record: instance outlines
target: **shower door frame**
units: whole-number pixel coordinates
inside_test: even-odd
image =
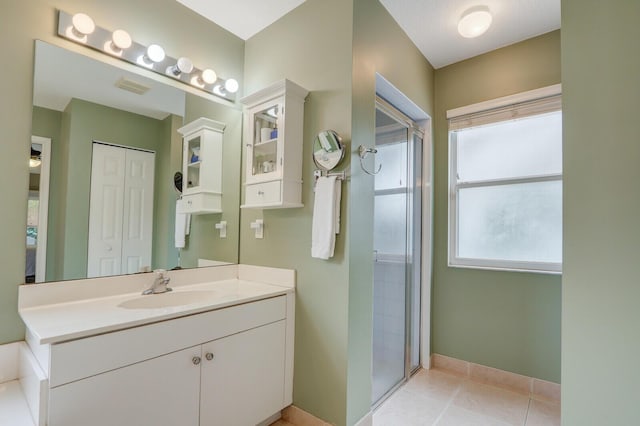
[[[414,137],[418,136],[422,140],[421,173],[419,184],[421,191],[421,218],[415,218],[409,202],[409,196],[413,197],[413,191],[409,194],[409,188],[415,188],[416,182],[409,186],[409,180],[407,179],[406,237],[405,278],[405,334],[404,357],[404,376],[397,384],[393,386],[376,401],[372,403],[372,409],[376,408],[390,396],[416,372],[422,367],[428,369],[430,365],[430,314],[432,259],[432,183],[433,179],[432,170],[431,117],[417,122],[406,115],[393,105],[377,95],[375,105],[376,109],[381,111],[406,127],[407,133],[407,177],[414,177],[414,165],[416,160],[414,150]],[[413,246],[410,232],[411,226],[416,220],[420,221],[421,228],[420,249],[420,288],[419,321],[415,326],[419,327],[418,350],[418,364],[412,368],[411,363],[411,352],[412,348],[410,338],[413,331],[413,327],[411,311],[413,300],[411,289],[414,276],[408,257],[410,250]],[[408,219],[414,218],[412,222]]]

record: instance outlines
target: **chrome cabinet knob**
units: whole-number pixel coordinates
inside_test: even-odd
[[[214,354],[212,353],[206,353],[205,358],[209,361],[213,360],[214,356]]]
[[[197,356],[195,356],[192,358],[192,362],[195,366],[196,365],[200,364],[201,360],[201,358]]]

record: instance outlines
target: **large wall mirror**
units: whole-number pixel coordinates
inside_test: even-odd
[[[27,241],[25,282],[44,282],[141,272],[146,270],[184,268],[238,262],[241,141],[242,114],[240,109],[177,88],[41,41],[36,41],[30,179],[26,237]],[[201,116],[226,124],[223,142],[223,178],[222,213],[190,216],[185,248],[177,249],[176,202],[180,196],[173,177],[182,167],[182,139],[177,129]],[[214,224],[223,221],[227,223],[226,237],[222,239]]]

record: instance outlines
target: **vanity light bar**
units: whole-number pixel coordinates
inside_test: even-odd
[[[58,10],[58,36],[89,47],[127,62],[163,75],[221,98],[231,101],[235,101],[238,83],[235,79],[222,79],[210,68],[200,69],[194,66],[188,58],[182,57],[176,59],[165,54],[164,49],[156,44],[145,46],[132,40],[129,34],[121,29],[111,31],[97,26],[88,15],[79,13],[74,15]]]

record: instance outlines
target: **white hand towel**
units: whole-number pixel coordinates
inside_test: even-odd
[[[175,248],[184,248],[186,241],[186,237],[189,233],[190,221],[190,214],[176,212],[175,223]]]
[[[318,177],[316,184],[312,228],[312,258],[328,259],[334,255],[335,239],[339,224],[339,210],[341,190],[340,183],[335,176],[329,177]]]

